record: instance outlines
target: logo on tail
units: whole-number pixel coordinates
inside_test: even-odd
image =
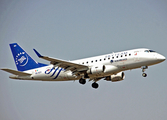
[[[28,62],[28,56],[24,53],[26,52],[22,52],[17,55],[16,56],[16,64],[20,66],[25,66]]]
[[[14,59],[16,66],[19,72],[20,71],[24,71],[33,69],[41,67],[48,66],[45,64],[39,63],[32,59],[17,43],[13,43],[11,44],[10,45],[10,46]]]

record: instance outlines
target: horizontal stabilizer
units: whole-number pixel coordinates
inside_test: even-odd
[[[10,73],[16,75],[23,76],[32,75],[28,73],[27,73],[14,70],[10,69],[0,69],[2,70]]]

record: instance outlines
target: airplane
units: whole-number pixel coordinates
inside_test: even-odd
[[[37,50],[33,49],[36,54],[39,58],[41,58],[50,62],[50,64],[49,65],[37,62],[30,57],[17,43],[11,43],[10,46],[14,59],[17,69],[18,70],[7,69],[9,68],[0,69],[9,73],[14,74],[9,76],[9,78],[13,79],[26,80],[49,81],[66,81],[79,80],[79,83],[84,85],[86,83],[86,79],[89,79],[89,81],[93,81],[92,86],[93,88],[97,89],[99,86],[97,82],[102,79],[108,81],[114,82],[121,81],[125,79],[125,75],[123,71],[139,68],[141,68],[143,73],[142,74],[143,77],[146,77],[148,75],[144,72],[148,67],[149,66],[157,64],[162,62],[166,60],[166,58],[162,55],[158,53],[153,50],[144,48],[129,50],[113,53],[98,56],[82,59],[70,61],[63,60],[46,56],[41,55]]]

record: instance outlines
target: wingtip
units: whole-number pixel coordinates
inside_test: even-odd
[[[3,71],[7,69],[3,68],[0,68],[0,70],[4,70]]]
[[[44,57],[38,52],[36,51],[38,50],[33,49],[35,53],[36,53],[38,57]]]

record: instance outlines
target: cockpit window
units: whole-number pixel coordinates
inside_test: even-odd
[[[148,52],[148,53],[152,52],[156,52],[152,50],[146,50],[143,52]]]
[[[150,50],[148,51],[150,52],[154,52],[156,51]]]
[[[149,50],[145,50],[144,52],[148,52],[149,54]]]

